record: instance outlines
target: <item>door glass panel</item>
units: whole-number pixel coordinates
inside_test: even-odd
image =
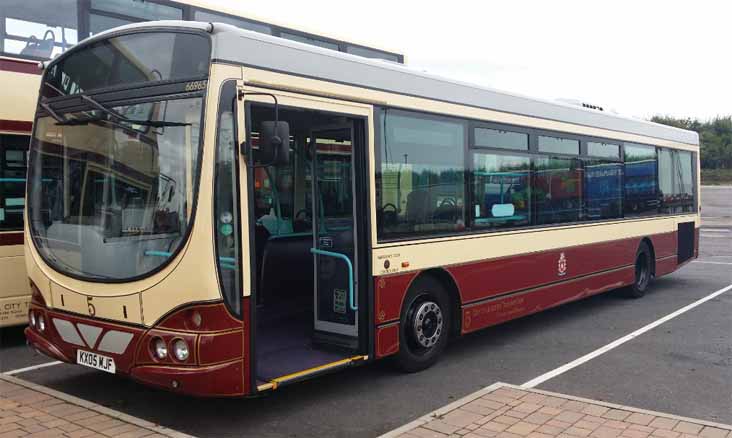
[[[316,320],[316,329],[319,322],[325,322],[350,325],[355,325],[355,312],[350,307],[349,301],[352,284],[349,271],[353,268],[339,255],[345,256],[354,264],[354,229],[351,127],[315,131],[310,140],[311,149],[314,159],[313,167],[316,175],[313,200],[315,204],[317,235],[315,241],[316,248],[333,254],[328,255],[320,254],[316,256],[317,291],[316,296],[317,311]]]

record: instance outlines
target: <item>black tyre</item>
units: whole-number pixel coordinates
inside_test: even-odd
[[[653,274],[652,266],[653,262],[650,249],[646,243],[642,242],[639,246],[636,256],[635,265],[635,280],[633,284],[625,289],[625,295],[631,298],[642,298],[646,293],[652,280]]]
[[[450,332],[452,318],[449,297],[441,283],[429,277],[421,277],[411,287],[405,298],[401,312],[400,325],[400,347],[395,359],[396,367],[405,372],[417,372],[432,366],[436,361],[446,346]]]

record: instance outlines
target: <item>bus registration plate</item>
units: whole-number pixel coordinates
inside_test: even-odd
[[[84,351],[79,349],[77,352],[77,364],[114,374],[116,370],[115,364],[113,358],[97,354],[92,352]]]

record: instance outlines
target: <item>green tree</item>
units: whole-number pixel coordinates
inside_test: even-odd
[[[708,121],[704,121],[689,118],[681,119],[668,116],[654,116],[650,121],[684,129],[696,131],[700,136],[700,155],[701,167],[704,169],[732,169],[732,116],[718,117]]]

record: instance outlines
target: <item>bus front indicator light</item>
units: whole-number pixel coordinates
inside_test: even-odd
[[[39,313],[37,320],[37,327],[40,332],[44,332],[46,327],[45,321],[43,315],[40,315]]]
[[[152,345],[155,356],[157,359],[162,360],[166,358],[168,354],[166,342],[161,338],[156,338],[152,340]]]
[[[200,312],[196,311],[194,311],[191,317],[192,322],[195,327],[198,328],[201,326],[202,322],[202,317]]]
[[[34,312],[32,310],[30,313],[29,311],[29,316],[30,326],[35,327],[36,325],[36,317]]]
[[[173,351],[175,358],[179,361],[183,362],[187,360],[189,356],[189,348],[187,343],[182,339],[178,339],[173,342]]]

